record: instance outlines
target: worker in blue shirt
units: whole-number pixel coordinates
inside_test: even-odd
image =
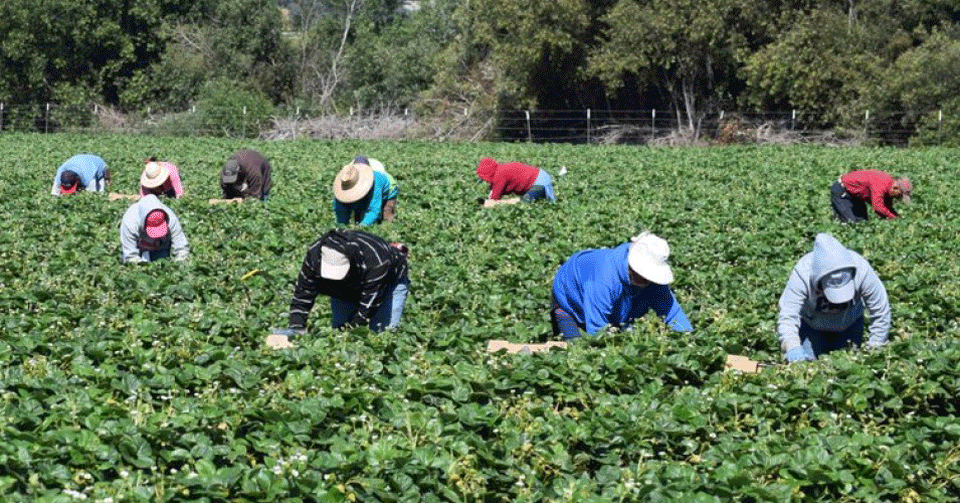
[[[73,194],[78,190],[84,190],[90,192],[105,192],[111,180],[110,172],[105,161],[101,158],[92,154],[79,154],[68,159],[58,168],[52,185],[51,194],[56,196]]]
[[[666,241],[647,231],[627,242],[611,249],[588,249],[575,253],[558,270],[553,281],[551,318],[554,334],[569,340],[581,336],[581,329],[590,335],[595,335],[607,326],[628,329],[634,321],[651,309],[674,331],[685,332],[693,331],[691,325],[668,285],[673,281],[674,276],[668,263],[669,247]]]
[[[334,199],[334,207],[337,223],[342,225],[350,223],[351,217],[354,222],[364,226],[368,226],[378,223],[384,219],[393,220],[393,212],[385,214],[384,209],[388,200],[396,200],[398,191],[396,187],[391,188],[390,180],[385,173],[372,169],[370,165],[355,162],[344,166],[337,175],[333,185]]]

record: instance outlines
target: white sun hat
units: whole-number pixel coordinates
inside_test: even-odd
[[[661,285],[668,285],[675,279],[671,268],[667,262],[670,252],[669,244],[663,239],[647,231],[646,231],[633,238],[628,254],[628,262],[630,269],[650,282]]]

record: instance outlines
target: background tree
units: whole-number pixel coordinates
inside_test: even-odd
[[[619,0],[600,20],[603,26],[600,42],[591,51],[588,70],[590,74],[598,77],[607,87],[608,94],[615,94],[629,84],[634,88],[625,91],[644,95],[661,97],[660,103],[668,106],[676,113],[678,122],[693,130],[700,113],[732,98],[732,91],[739,87],[736,71],[739,59],[747,49],[756,28],[753,23],[754,2],[735,0],[673,0],[661,1],[639,0]]]
[[[123,94],[122,104],[128,108],[142,107],[150,104],[169,111],[182,110],[197,100],[205,83],[210,80],[231,81],[236,88],[264,95],[276,104],[293,99],[294,68],[290,46],[282,40],[283,23],[279,9],[273,0],[227,0],[212,3],[190,16],[172,18],[156,31],[167,47],[159,60],[135,75]]]

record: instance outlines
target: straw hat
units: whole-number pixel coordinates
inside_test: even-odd
[[[644,232],[633,238],[628,254],[628,263],[630,268],[645,279],[655,284],[664,285],[670,284],[674,278],[671,268],[667,262],[670,252],[669,244],[660,237],[648,232]]]
[[[157,162],[148,162],[145,167],[140,178],[140,185],[147,188],[156,188],[166,182],[170,174],[168,169],[164,166]]]
[[[373,171],[371,167],[364,164],[350,163],[343,167],[337,175],[333,185],[334,196],[339,201],[346,204],[355,202],[363,198],[372,188],[374,181]]]

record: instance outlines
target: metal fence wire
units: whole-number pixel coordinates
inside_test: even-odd
[[[903,146],[921,137],[923,144],[943,144],[945,139],[955,142],[960,135],[960,111],[929,110],[923,111],[866,111],[852,115],[796,110],[763,112],[715,111],[688,119],[668,110],[622,110],[600,109],[560,110],[463,110],[463,117],[446,119],[447,125],[435,117],[419,117],[408,110],[368,111],[350,110],[337,114],[300,108],[271,110],[268,114],[257,114],[244,108],[189,109],[173,113],[156,113],[150,109],[137,113],[122,114],[102,107],[70,106],[53,103],[18,105],[0,103],[0,131],[59,132],[113,132],[139,134],[281,138],[333,138],[384,139],[431,138],[538,142],[648,144],[799,142],[866,142]],[[430,127],[407,127],[418,122]]]

